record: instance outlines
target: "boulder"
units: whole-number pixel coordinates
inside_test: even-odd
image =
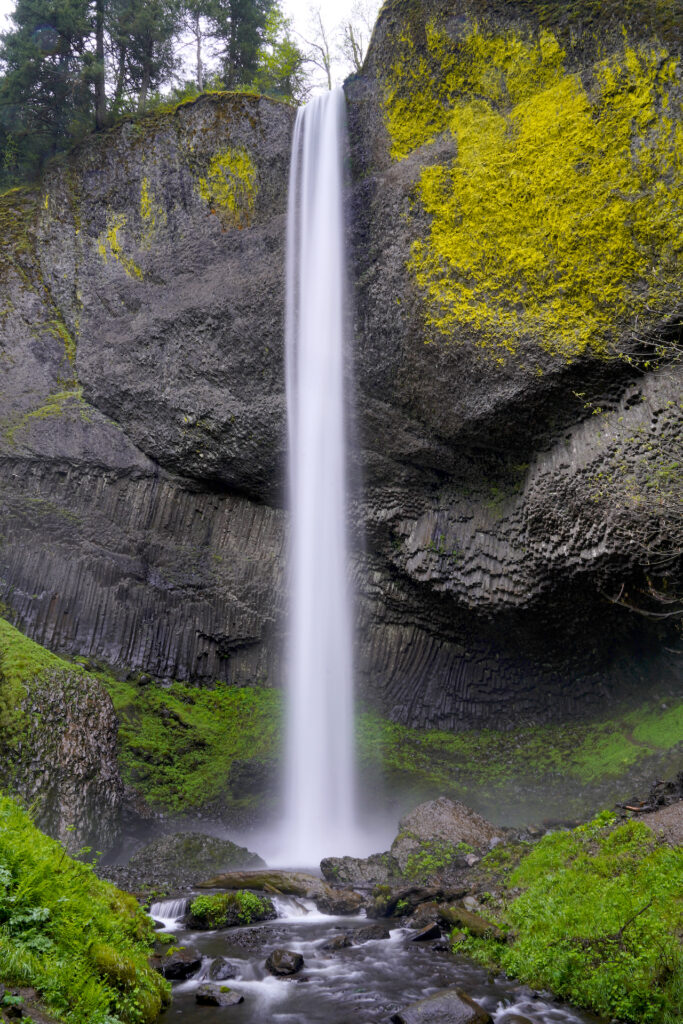
[[[357,945],[372,941],[390,939],[390,931],[385,925],[379,924],[369,924],[357,929],[353,931],[352,935],[353,943]]]
[[[502,836],[501,830],[462,803],[443,797],[419,805],[401,819],[398,834],[391,846],[391,854],[403,873],[413,865],[423,864],[428,875],[430,861],[434,863],[435,872],[457,858],[461,851],[464,857],[472,852],[469,847],[487,847],[492,838]]]
[[[350,936],[346,932],[332,937],[325,941],[319,948],[327,952],[335,952],[342,949],[350,947],[352,943]]]
[[[188,946],[178,948],[169,953],[154,956],[150,960],[151,965],[161,973],[169,980],[183,980],[190,977],[198,971],[202,963],[202,956],[198,949]]]
[[[275,949],[268,957],[265,962],[265,967],[272,975],[282,977],[290,976],[299,972],[304,965],[304,958],[300,953],[283,949]]]
[[[208,977],[213,981],[218,982],[234,978],[236,973],[234,965],[223,957],[220,956],[213,960],[209,968]]]
[[[200,930],[210,930],[234,927],[260,921],[274,920],[277,914],[271,900],[266,896],[258,896],[251,892],[243,890],[241,891],[232,891],[196,897],[192,902],[185,920],[188,927]]]
[[[492,1024],[492,1018],[484,1009],[459,988],[448,988],[410,1005],[391,1017],[392,1024]]]
[[[400,876],[400,868],[390,853],[386,852],[372,855],[365,859],[350,857],[332,858],[326,858],[321,861],[320,868],[325,879],[332,884],[341,883],[361,887],[387,883],[390,879]]]
[[[366,909],[367,916],[371,918],[390,917],[394,916],[401,917],[411,915],[416,908],[423,904],[433,902],[442,903],[448,900],[461,899],[467,892],[466,888],[457,883],[450,885],[446,883],[439,886],[403,886],[391,888],[387,886],[380,886],[373,893],[372,899]]]
[[[510,1013],[499,1019],[497,1024],[535,1024],[528,1017],[515,1013]]]
[[[351,915],[358,914],[364,905],[364,898],[356,891],[349,889],[339,890],[330,888],[315,898],[316,907],[323,913],[333,915]]]
[[[196,1002],[201,1005],[221,1007],[236,1005],[244,1001],[244,996],[231,990],[227,987],[209,983],[203,983],[196,989]]]

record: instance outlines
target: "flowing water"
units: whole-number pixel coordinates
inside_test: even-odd
[[[535,998],[504,977],[490,978],[485,970],[467,960],[433,950],[430,944],[412,942],[410,929],[394,928],[389,939],[371,941],[331,953],[323,951],[322,944],[331,937],[369,923],[366,918],[333,917],[319,913],[310,901],[276,898],[279,920],[259,925],[212,932],[191,933],[178,926],[172,930],[179,942],[197,947],[203,954],[202,968],[193,979],[173,984],[173,1004],[163,1018],[164,1024],[188,1019],[194,1024],[208,1024],[224,1017],[246,1024],[261,1024],[265,1021],[292,1024],[388,1024],[391,1015],[407,1005],[445,987],[457,985],[488,1010],[498,1024],[511,1012],[520,1013],[533,1024],[588,1024],[598,1019],[542,996]],[[244,997],[244,1003],[223,1010],[197,1005],[195,998],[197,986],[208,977],[210,962],[219,955],[229,960],[236,976],[221,983]],[[268,954],[277,947],[302,953],[305,963],[300,973],[289,979],[270,976],[264,965]]]
[[[281,863],[314,864],[333,851],[357,852],[353,738],[353,683],[351,605],[348,581],[345,365],[346,351],[345,227],[343,214],[345,126],[345,100],[341,88],[315,98],[297,113],[291,161],[287,239],[287,309],[286,370],[289,440],[289,494],[291,514],[289,651],[287,660],[288,720],[285,765],[285,819],[278,858]]]

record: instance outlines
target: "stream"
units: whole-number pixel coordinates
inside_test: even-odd
[[[440,989],[458,985],[489,1012],[497,1024],[503,1024],[508,1013],[520,1014],[534,1024],[599,1024],[599,1019],[548,998],[534,997],[530,990],[502,976],[491,977],[486,970],[466,958],[435,950],[432,943],[411,942],[412,930],[395,926],[389,939],[375,940],[328,953],[320,948],[329,939],[369,923],[366,917],[339,917],[321,914],[312,901],[283,897],[273,897],[279,919],[259,924],[214,931],[188,931],[175,916],[184,913],[185,901],[158,903],[149,910],[153,918],[176,937],[178,944],[195,946],[203,955],[201,970],[189,980],[173,983],[173,1003],[161,1019],[164,1023],[187,1020],[193,1024],[212,1024],[228,1018],[242,1024],[262,1024],[267,1021],[289,1024],[386,1024],[394,1012]],[[219,983],[244,996],[244,1003],[222,1009],[198,1005],[195,998],[198,985],[207,978],[211,961],[218,956],[228,958],[235,970],[235,978]],[[265,958],[278,947],[303,954],[304,968],[291,978],[272,977],[264,967]]]

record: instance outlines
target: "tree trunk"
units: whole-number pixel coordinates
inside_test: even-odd
[[[196,55],[197,77],[197,86],[200,92],[204,90],[203,69],[201,48],[202,40],[202,33],[200,16],[196,13],[195,17],[194,30],[196,41]]]
[[[100,130],[104,127],[106,119],[105,65],[104,48],[104,0],[96,0],[95,8],[96,22],[95,28],[96,32],[96,60],[97,68],[95,80],[95,117],[96,129]]]

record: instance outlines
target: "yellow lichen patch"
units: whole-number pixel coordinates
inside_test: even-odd
[[[414,243],[409,265],[425,297],[426,323],[443,334],[457,338],[457,328],[470,327],[478,344],[499,358],[517,350],[521,338],[536,338],[545,350],[570,360],[587,350],[602,356],[613,350],[620,332],[639,317],[665,317],[676,305],[683,247],[683,131],[680,108],[670,102],[678,64],[665,51],[629,48],[593,68],[594,82],[590,97],[580,77],[564,71],[562,50],[550,32],[528,41],[512,35],[486,36],[475,26],[458,46],[432,28],[428,31],[428,56],[416,57],[406,39],[386,94],[387,123],[393,139],[393,155],[400,159],[444,130],[453,133],[458,155],[448,164],[423,168],[418,194],[432,221],[427,237]],[[400,78],[407,66],[407,86]]]
[[[111,214],[107,215],[107,229],[98,237],[98,252],[106,264],[110,255],[121,264],[128,276],[142,279],[144,275],[140,267],[129,257],[124,254],[118,233],[126,226],[126,214]]]
[[[209,164],[206,177],[199,177],[199,194],[214,214],[219,217],[224,227],[245,227],[251,222],[258,188],[256,167],[247,151],[241,148],[228,150],[214,156]]]
[[[149,246],[153,236],[158,229],[166,225],[167,219],[166,211],[156,198],[150,187],[149,179],[145,177],[141,181],[140,204],[140,215],[143,226],[143,232],[142,241],[144,246]]]

